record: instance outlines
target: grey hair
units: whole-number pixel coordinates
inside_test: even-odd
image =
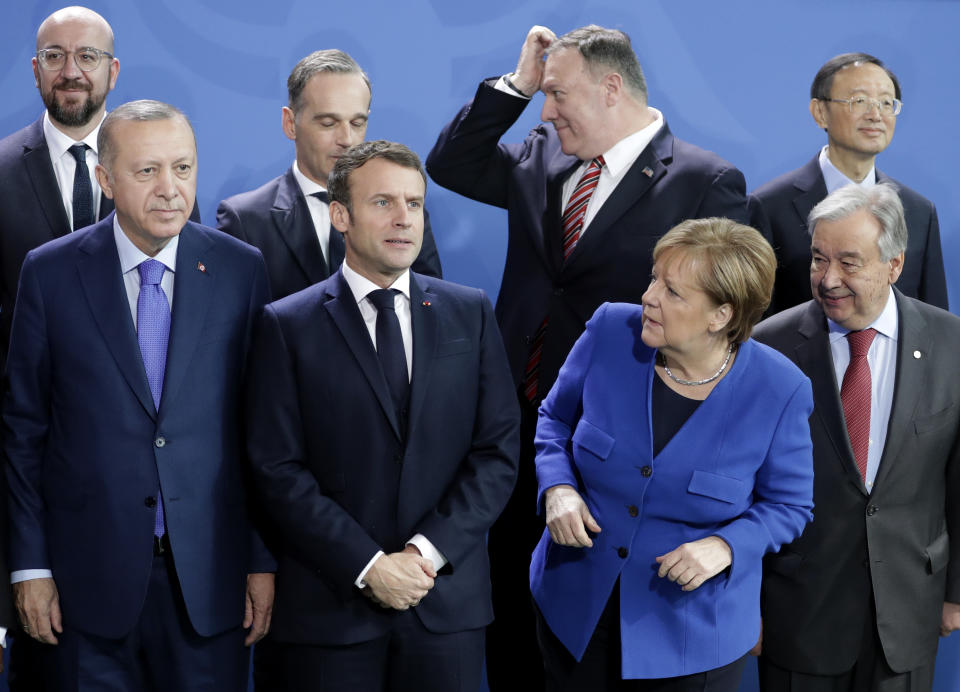
[[[628,35],[620,30],[603,28],[597,25],[588,25],[568,32],[552,43],[547,51],[547,55],[563,49],[572,48],[578,50],[591,73],[596,76],[599,68],[613,69],[623,77],[624,83],[637,99],[645,103],[647,99],[647,87],[644,75]]]
[[[829,195],[812,209],[808,217],[808,228],[811,235],[820,221],[839,221],[861,210],[865,210],[875,218],[881,227],[877,242],[882,261],[886,262],[906,251],[908,234],[902,203],[895,185],[888,183],[879,183],[871,187],[865,188],[858,185],[850,184]]]
[[[327,49],[313,52],[299,61],[290,74],[287,81],[289,108],[297,114],[302,105],[302,94],[310,78],[319,73],[326,72],[340,74],[359,74],[372,95],[371,83],[368,76],[350,55],[338,49]]]
[[[136,121],[140,122],[166,120],[180,118],[187,124],[190,129],[196,148],[196,136],[192,125],[186,115],[179,109],[169,104],[154,100],[136,100],[121,105],[108,113],[101,126],[97,137],[98,157],[100,164],[109,171],[116,153],[112,136],[112,132],[116,124],[121,121]]]

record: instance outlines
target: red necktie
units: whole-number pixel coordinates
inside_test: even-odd
[[[561,218],[563,233],[562,238],[564,262],[568,259],[581,236],[586,209],[599,180],[602,168],[605,164],[603,157],[599,156],[591,161],[578,182],[572,193]],[[548,320],[546,316],[539,326],[532,340],[532,345],[525,370],[523,383],[524,395],[532,403],[536,400],[538,392],[539,376],[539,368]]]
[[[877,332],[874,328],[865,330],[848,332],[847,337],[850,353],[850,361],[843,378],[841,389],[841,398],[847,430],[857,466],[862,479],[866,478],[870,431],[872,381],[867,354]]]

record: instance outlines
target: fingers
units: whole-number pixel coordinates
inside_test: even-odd
[[[560,485],[547,489],[545,497],[546,521],[551,537],[557,544],[572,547],[593,547],[593,542],[587,531],[588,527],[591,531],[599,532],[600,528],[580,495],[571,485]]]
[[[683,544],[672,551],[656,558],[656,562],[659,563],[658,576],[679,584],[684,591],[692,591],[720,572],[731,564],[732,553],[725,541],[715,536],[710,536],[703,539]]]
[[[535,26],[530,29],[524,42],[512,80],[515,86],[528,96],[533,94],[540,89],[540,84],[542,79],[544,55],[546,50],[556,39],[555,34],[548,28],[541,26]]]
[[[62,620],[56,587],[52,579],[44,578],[20,582],[14,585],[17,609],[25,632],[33,638],[44,643],[55,645],[58,641],[54,633],[62,633]]]
[[[584,526],[590,531],[594,533],[600,533],[602,529],[594,518],[585,504],[584,503],[582,511]]]

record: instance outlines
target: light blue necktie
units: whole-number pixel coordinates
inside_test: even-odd
[[[137,323],[138,341],[155,407],[159,410],[164,377],[171,317],[169,303],[160,283],[166,269],[165,265],[156,260],[148,259],[138,266],[141,283],[137,306]],[[154,536],[161,537],[165,534],[163,503],[159,488],[155,519]]]

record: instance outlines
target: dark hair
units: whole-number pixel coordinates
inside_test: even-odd
[[[643,72],[632,46],[629,36],[622,31],[604,28],[597,25],[589,25],[568,32],[552,43],[547,51],[548,54],[564,49],[573,48],[578,49],[592,75],[597,76],[597,68],[606,68],[614,70],[621,75],[626,86],[639,100],[647,101],[647,86]]]
[[[866,53],[855,52],[838,55],[826,62],[818,71],[811,85],[810,94],[811,99],[829,99],[834,77],[841,70],[849,66],[869,63],[877,66],[884,70],[893,83],[895,91],[894,95],[897,99],[901,99],[901,91],[899,82],[895,74],[879,59]]]
[[[426,184],[426,174],[417,154],[403,144],[381,140],[362,142],[352,147],[343,155],[338,158],[328,178],[327,185],[329,200],[341,203],[352,213],[352,204],[349,183],[351,173],[373,159],[381,158],[401,166],[417,170]]]
[[[134,121],[145,122],[181,118],[189,127],[194,139],[194,144],[196,148],[196,136],[192,125],[186,115],[179,109],[169,104],[154,100],[137,100],[122,104],[107,114],[99,130],[97,141],[99,163],[109,171],[113,160],[116,154],[112,134],[115,124],[121,121]]]
[[[297,113],[302,105],[302,94],[310,78],[319,73],[325,72],[343,74],[359,74],[372,95],[372,91],[369,78],[351,56],[339,49],[328,49],[313,52],[299,61],[290,74],[287,81],[289,108]]]

